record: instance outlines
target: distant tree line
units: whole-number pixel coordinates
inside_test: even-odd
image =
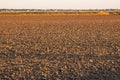
[[[86,12],[90,11],[94,12],[103,11],[107,11],[111,12],[116,11],[120,11],[120,9],[0,9],[0,12]]]

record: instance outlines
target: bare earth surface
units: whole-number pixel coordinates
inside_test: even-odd
[[[43,16],[0,16],[0,80],[120,80],[120,16],[80,16],[76,15],[72,16],[49,16],[45,15]]]

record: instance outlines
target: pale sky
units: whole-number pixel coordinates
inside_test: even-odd
[[[4,8],[15,9],[108,9],[112,8],[116,9],[120,9],[120,0],[0,0],[0,8]]]

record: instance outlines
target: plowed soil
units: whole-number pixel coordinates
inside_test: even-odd
[[[42,16],[34,15],[35,16],[30,15],[26,16],[26,15],[14,16],[16,15],[0,16],[0,80],[120,80],[120,16],[115,16],[111,15],[107,16],[78,16],[80,15],[62,16],[50,16],[46,15]]]

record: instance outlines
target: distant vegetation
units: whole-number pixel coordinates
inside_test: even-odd
[[[39,9],[0,9],[0,14],[45,14],[52,15],[50,14],[64,15],[70,14],[75,15],[120,15],[120,10],[118,9],[93,9],[83,10],[85,9],[81,10],[74,10],[70,9],[66,10],[60,9],[49,9],[45,10]]]

